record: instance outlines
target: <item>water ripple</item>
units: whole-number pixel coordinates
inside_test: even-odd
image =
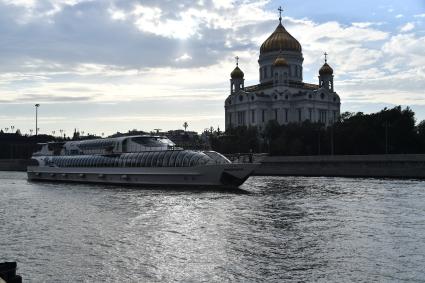
[[[27,282],[68,282],[72,281],[93,282],[225,282],[232,281],[255,282],[309,281],[400,282],[425,282],[425,182],[413,180],[281,177],[252,177],[238,190],[227,192],[220,190],[156,188],[135,189],[116,186],[28,183],[22,173],[0,172],[0,260],[18,260],[19,272]]]

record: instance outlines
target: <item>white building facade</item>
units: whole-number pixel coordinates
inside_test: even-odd
[[[340,98],[334,90],[333,75],[333,70],[327,62],[326,53],[324,65],[320,68],[318,77],[319,81],[317,85],[303,82],[303,59],[301,44],[285,30],[279,17],[279,24],[276,29],[261,46],[259,60],[259,84],[251,86],[244,86],[244,74],[236,62],[236,68],[231,72],[230,87],[230,94],[225,101],[225,122],[226,128],[242,126],[255,126],[261,131],[270,120],[275,120],[280,124],[308,121],[315,122],[320,122],[327,126],[335,122],[340,114]]]

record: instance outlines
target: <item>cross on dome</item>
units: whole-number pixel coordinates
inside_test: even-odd
[[[279,20],[281,24],[282,16],[282,12],[283,10],[281,6],[280,5],[278,9],[279,13]]]
[[[324,53],[325,59],[325,63],[327,63],[327,57],[328,53],[326,52]]]
[[[239,57],[237,56],[235,57],[236,61],[236,66],[238,66]]]

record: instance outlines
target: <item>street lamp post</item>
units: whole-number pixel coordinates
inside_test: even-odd
[[[38,107],[41,105],[39,104],[35,104],[36,112],[36,134],[35,134],[37,137],[38,133]]]

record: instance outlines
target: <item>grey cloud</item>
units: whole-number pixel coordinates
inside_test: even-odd
[[[76,97],[76,96],[54,95],[29,94],[25,94],[20,97],[16,99],[12,100],[0,100],[1,103],[33,103],[31,102],[38,103],[45,102],[49,103],[66,102],[87,102],[92,100],[94,98],[91,96],[80,96]],[[97,97],[102,94],[96,94],[96,98]]]
[[[226,53],[233,50],[225,47],[225,43],[231,30],[209,28],[204,25],[200,27],[201,38],[193,37],[183,42],[176,39],[171,39],[139,31],[131,20],[121,21],[112,20],[108,11],[110,7],[109,1],[90,1],[71,6],[64,6],[62,10],[48,20],[38,19],[26,24],[17,23],[15,19],[21,17],[24,13],[23,9],[8,5],[0,4],[0,32],[2,36],[2,43],[0,47],[0,53],[4,55],[0,60],[0,71],[12,71],[32,59],[54,62],[64,65],[71,65],[81,63],[90,63],[122,66],[130,68],[169,66],[184,67],[194,67],[211,65],[222,59]],[[143,5],[150,5],[160,6],[164,11],[164,17],[172,18],[185,7],[193,5],[192,1],[167,2],[166,5],[158,5],[158,1],[143,1]],[[131,9],[136,1],[116,1],[115,6],[121,9]],[[181,56],[183,44],[184,52],[189,53],[193,60],[177,63],[174,59]],[[44,1],[35,8],[41,10],[53,9],[49,1]],[[213,5],[208,2],[207,7]]]

